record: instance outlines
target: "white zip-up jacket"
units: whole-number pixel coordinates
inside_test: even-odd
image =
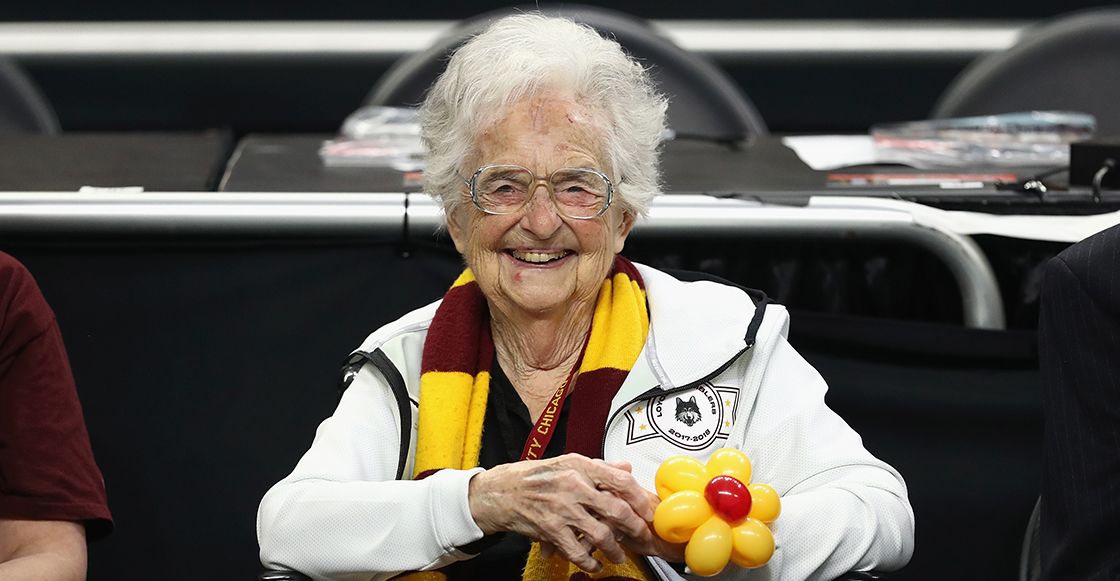
[[[768,565],[749,571],[730,563],[717,579],[829,580],[851,570],[894,570],[906,564],[912,555],[914,523],[904,481],[895,470],[866,451],[858,434],[824,404],[824,379],[787,343],[788,315],[783,306],[756,302],[744,289],[711,281],[686,282],[649,267],[637,265],[645,283],[650,313],[650,330],[643,350],[611,404],[602,453],[607,461],[629,460],[638,483],[653,492],[655,471],[666,458],[688,454],[703,462],[720,447],[741,449],[753,463],[753,481],[769,484],[782,496],[782,512],[772,527],[777,547]],[[350,360],[356,374],[333,415],[321,424],[312,445],[291,474],[268,491],[259,507],[257,527],[262,562],[269,567],[298,570],[317,579],[348,580],[384,579],[403,571],[437,568],[471,556],[457,549],[484,537],[468,511],[468,481],[478,470],[443,470],[421,481],[409,481],[415,447],[421,356],[426,333],[437,303],[417,310],[374,332]],[[663,560],[649,559],[653,571],[664,579],[680,578]]]

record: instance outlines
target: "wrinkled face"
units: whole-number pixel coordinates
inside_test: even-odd
[[[538,185],[527,205],[514,215],[491,215],[480,211],[470,200],[468,187],[463,188],[464,201],[448,220],[449,231],[458,251],[466,258],[493,310],[537,317],[567,312],[581,302],[594,301],[634,221],[614,203],[601,217],[583,220],[567,218],[558,213],[545,186]],[[524,166],[541,178],[558,169],[566,167],[598,169],[615,183],[619,182],[604,154],[605,136],[600,112],[561,95],[543,94],[523,100],[481,134],[477,144],[478,158],[465,165],[463,174],[468,177],[481,165],[508,164]]]

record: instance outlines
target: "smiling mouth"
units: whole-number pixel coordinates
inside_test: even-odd
[[[573,253],[569,250],[554,252],[523,252],[511,250],[507,252],[515,259],[524,262],[538,264],[546,263],[561,259]]]

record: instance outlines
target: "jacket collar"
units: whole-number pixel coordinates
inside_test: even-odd
[[[756,312],[755,304],[747,293],[736,287],[709,281],[684,282],[656,269],[639,264],[638,269],[644,280],[650,312],[650,330],[640,362],[645,361],[662,388],[666,390],[688,385],[709,376],[732,360],[747,348],[746,332]]]

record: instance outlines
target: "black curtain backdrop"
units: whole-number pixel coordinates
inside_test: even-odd
[[[76,247],[0,244],[30,269],[55,312],[66,342],[95,455],[104,476],[117,530],[108,538],[90,546],[90,581],[222,579],[249,581],[260,571],[254,527],[256,507],[267,488],[290,471],[311,442],[317,424],[331,413],[337,401],[336,379],[342,360],[379,326],[442,295],[460,269],[458,256],[430,255],[401,260],[393,243],[363,242],[341,245],[232,242],[214,243],[86,243]]]
[[[892,581],[929,581],[957,579],[1017,580],[1021,546],[1030,514],[1041,490],[1042,415],[1035,334],[1029,330],[995,331],[963,329],[957,326],[793,312],[789,341],[829,382],[828,404],[861,434],[867,449],[896,468],[905,478],[916,521],[915,552],[909,566],[889,577]]]

